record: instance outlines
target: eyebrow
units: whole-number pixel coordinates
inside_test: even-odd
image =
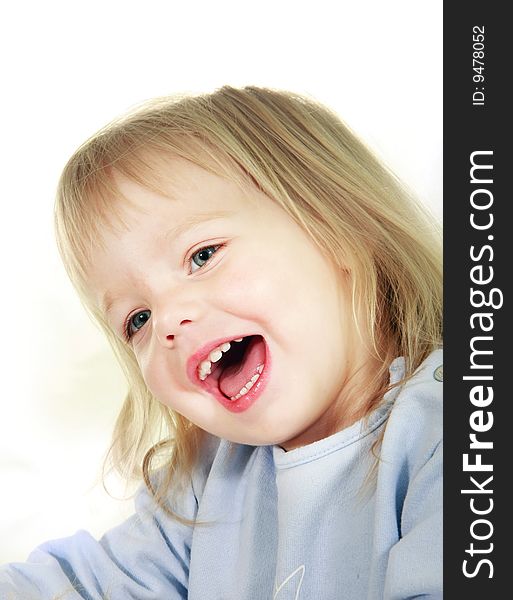
[[[178,237],[195,226],[210,221],[221,219],[234,214],[232,211],[219,211],[215,212],[196,213],[190,216],[174,227],[169,230],[165,235],[165,239],[174,238]]]
[[[197,225],[212,221],[221,219],[234,214],[233,211],[219,211],[215,212],[196,213],[185,219],[177,225],[168,230],[164,237],[166,241],[172,238],[177,238]],[[111,293],[107,290],[101,299],[100,307],[104,314],[108,314],[116,301],[123,297],[121,294]]]

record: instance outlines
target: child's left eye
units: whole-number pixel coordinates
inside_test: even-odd
[[[207,246],[200,249],[192,255],[190,260],[191,272],[194,272],[204,266],[221,246],[222,245],[215,245],[211,246]]]

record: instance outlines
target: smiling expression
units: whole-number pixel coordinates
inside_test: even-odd
[[[170,160],[169,179],[162,181],[162,195],[117,175],[118,190],[130,201],[121,206],[124,228],[103,230],[103,246],[93,252],[89,281],[94,301],[102,308],[112,329],[131,346],[148,388],[160,402],[172,408],[200,427],[222,438],[253,445],[279,444],[288,449],[316,441],[355,421],[360,416],[361,400],[355,401],[372,366],[368,346],[355,325],[351,299],[351,272],[337,270],[306,233],[280,206],[249,184],[246,188],[181,159]]]

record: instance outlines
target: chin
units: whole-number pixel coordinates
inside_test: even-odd
[[[256,446],[272,445],[287,446],[291,445],[294,446],[295,441],[300,439],[304,430],[300,428],[297,430],[289,427],[286,429],[273,427],[275,428],[268,428],[261,430],[260,434],[249,436],[252,439],[240,442]],[[305,444],[296,444],[300,446]]]

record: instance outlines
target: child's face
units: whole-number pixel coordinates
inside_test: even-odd
[[[126,230],[104,232],[105,250],[95,250],[90,280],[95,300],[106,311],[108,322],[121,339],[128,328],[132,347],[147,385],[158,400],[176,410],[198,426],[224,439],[255,445],[280,443],[286,450],[324,438],[359,417],[354,399],[370,362],[354,323],[350,298],[351,274],[337,271],[305,233],[280,207],[252,186],[243,191],[239,185],[179,159],[171,161],[165,197],[125,179],[119,179],[120,191],[134,203],[123,205],[123,217],[128,226]]]

